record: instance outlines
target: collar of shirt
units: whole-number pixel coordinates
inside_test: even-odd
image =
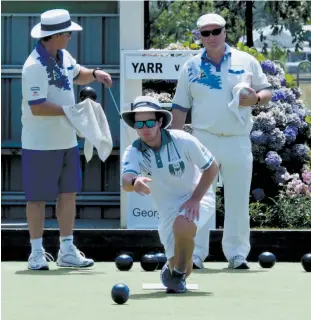
[[[212,60],[208,58],[208,54],[206,48],[204,48],[201,57],[202,61],[208,62],[209,63],[215,66],[217,71],[220,71],[220,67],[222,63],[226,61],[232,55],[230,46],[226,43],[225,44],[225,52],[223,57],[219,64],[214,63]]]
[[[149,149],[151,149],[151,147],[146,144],[140,137],[139,139],[135,140],[133,144],[133,147],[137,148],[140,152],[146,151]],[[170,134],[169,131],[165,130],[166,129],[161,129],[161,148],[165,145],[169,143],[171,140],[172,139]]]
[[[47,62],[55,62],[60,66],[62,66],[63,62],[63,52],[60,50],[57,51],[57,55],[59,59],[57,59],[47,51],[45,47],[42,45],[40,41],[38,41],[36,45],[36,50],[41,58],[43,60]]]

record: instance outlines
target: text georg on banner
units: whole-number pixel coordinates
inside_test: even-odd
[[[151,195],[145,195],[143,196],[131,191],[128,198],[127,213],[127,229],[157,229],[159,220],[159,213],[155,207],[153,200]],[[152,191],[151,184],[153,183],[148,183],[148,184]]]

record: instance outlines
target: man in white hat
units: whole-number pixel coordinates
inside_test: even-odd
[[[159,237],[164,247],[168,262],[163,268],[161,274],[161,280],[167,288],[167,292],[176,293],[186,292],[186,277],[192,272],[192,258],[195,234],[211,217],[215,203],[211,185],[217,173],[218,167],[212,154],[194,137],[183,131],[166,129],[171,124],[172,116],[170,112],[162,109],[157,99],[145,96],[135,98],[133,105],[133,110],[122,112],[122,118],[130,127],[135,129],[139,137],[134,143],[126,148],[122,160],[122,180],[123,190],[129,192],[136,192],[142,195],[150,193],[159,212]]]
[[[60,231],[60,248],[57,259],[57,265],[63,267],[91,267],[95,261],[85,258],[73,243],[73,229],[76,211],[76,193],[81,190],[81,173],[79,153],[76,132],[66,119],[63,106],[75,105],[74,84],[85,85],[96,80],[108,87],[112,86],[111,76],[102,70],[94,69],[88,69],[79,65],[66,49],[72,32],[83,30],[80,26],[72,21],[68,11],[56,9],[45,12],[41,16],[41,22],[34,27],[31,32],[32,37],[38,39],[36,46],[24,64],[22,74],[22,164],[23,182],[27,204],[26,210],[32,250],[28,262],[28,268],[34,270],[45,270],[49,269],[47,260],[51,260],[52,256],[44,251],[42,241],[45,213],[45,202],[57,200],[56,214]]]
[[[200,33],[200,38],[204,48],[201,53],[189,59],[183,66],[173,101],[173,117],[172,128],[182,129],[188,112],[191,108],[193,135],[197,138],[215,155],[220,167],[220,172],[224,187],[225,203],[225,219],[222,245],[225,256],[229,262],[229,267],[236,269],[248,269],[247,259],[250,249],[249,194],[252,175],[252,158],[251,142],[249,136],[252,126],[251,106],[267,104],[271,98],[271,87],[258,61],[251,55],[231,47],[225,42],[226,36],[226,22],[220,15],[212,13],[201,16],[196,23]],[[204,260],[208,254],[209,238],[208,226],[199,230],[196,240],[194,263],[202,269]],[[218,182],[216,178],[213,185],[215,191]],[[245,87],[241,93],[239,86]],[[239,96],[234,95],[238,92]]]

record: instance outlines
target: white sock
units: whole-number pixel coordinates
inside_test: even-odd
[[[69,235],[71,236],[61,237],[60,238],[60,250],[63,251],[68,251],[70,246],[74,245],[73,244],[73,235]]]
[[[176,273],[181,275],[185,273],[186,272],[182,272],[176,269],[176,267],[174,267],[174,270]]]
[[[32,239],[30,240],[32,252],[36,250],[43,250],[43,244],[42,246],[43,241],[42,238],[38,238],[36,239]]]

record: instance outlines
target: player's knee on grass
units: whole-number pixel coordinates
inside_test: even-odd
[[[196,226],[193,222],[189,222],[184,216],[179,216],[175,219],[174,223],[173,228],[175,239],[176,240],[191,239],[191,240],[195,237],[196,231]]]

